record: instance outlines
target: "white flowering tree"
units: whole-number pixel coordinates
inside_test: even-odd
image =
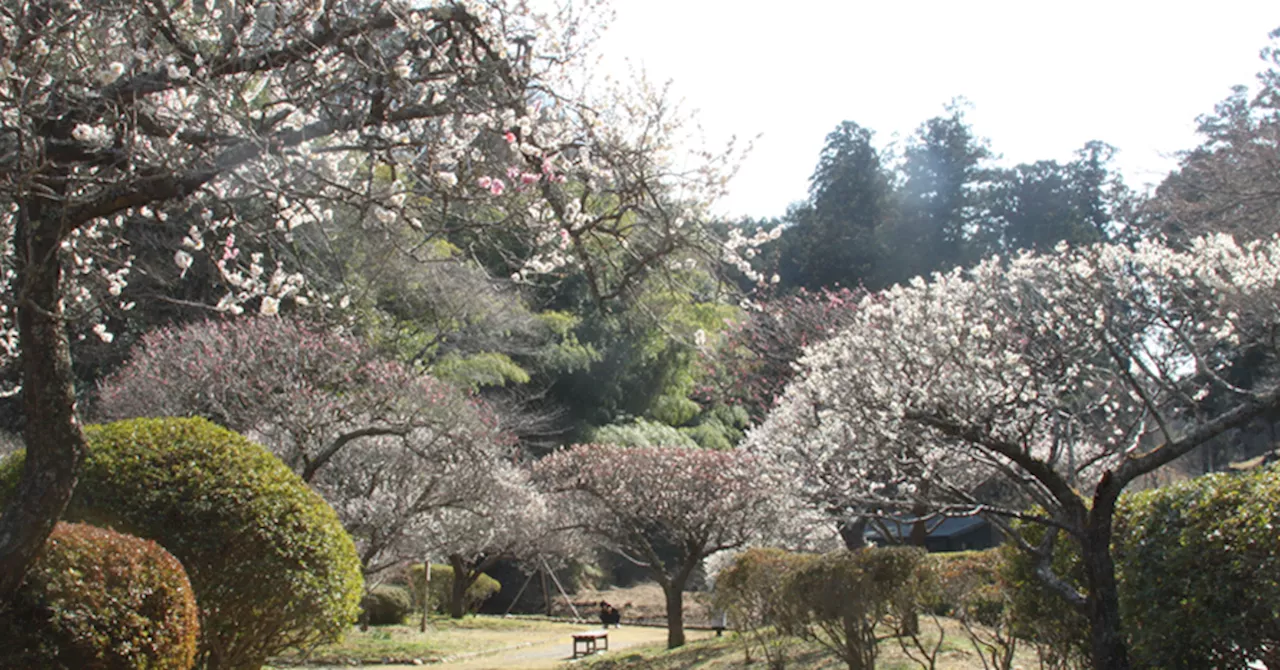
[[[11,595],[70,496],[85,447],[77,418],[65,326],[72,318],[98,324],[122,294],[132,271],[123,226],[178,217],[193,228],[173,258],[181,273],[205,254],[225,287],[216,308],[234,312],[249,307],[270,314],[289,301],[332,307],[340,298],[326,291],[308,291],[302,279],[317,267],[313,256],[299,253],[293,259],[238,252],[252,238],[275,235],[288,250],[302,230],[355,210],[372,235],[383,226],[437,235],[451,226],[502,228],[528,245],[518,279],[572,264],[584,269],[598,298],[615,293],[680,249],[703,248],[712,260],[737,262],[745,237],[714,244],[701,216],[707,201],[721,191],[731,166],[719,152],[691,161],[687,170],[671,170],[671,111],[653,94],[592,102],[579,95],[572,62],[594,30],[591,6],[559,5],[539,14],[522,2],[444,2],[428,4],[383,0],[158,3],[4,0],[0,10],[0,193],[5,202],[0,270],[9,298],[0,315],[0,348],[7,359],[20,356],[28,458],[14,501],[0,517],[0,600]],[[450,203],[494,203],[488,214],[457,221]],[[519,195],[529,200],[506,208],[503,199]]]
[[[453,618],[461,618],[465,613],[467,589],[499,561],[573,557],[581,554],[584,546],[582,535],[574,529],[563,527],[550,508],[547,496],[531,484],[528,471],[509,462],[494,463],[484,475],[473,480],[476,489],[467,500],[438,510],[430,515],[421,532],[422,546],[428,555],[443,557],[452,568],[454,577],[447,610]]]
[[[1230,237],[1197,238],[1182,252],[1148,241],[1132,247],[1105,245],[986,261],[972,269],[915,281],[866,298],[843,333],[809,350],[783,402],[749,438],[746,447],[792,476],[793,487],[809,497],[847,499],[851,503],[910,506],[922,502],[948,513],[987,513],[998,521],[1019,518],[1048,526],[1043,542],[1031,543],[1002,522],[1011,539],[1036,558],[1038,577],[1090,620],[1094,667],[1129,668],[1118,606],[1110,542],[1115,502],[1125,486],[1220,434],[1278,406],[1280,394],[1273,372],[1280,300],[1280,240],[1238,246]],[[1248,389],[1234,386],[1219,373],[1240,348],[1260,353],[1264,383]],[[1074,542],[1084,560],[1085,588],[1079,592],[1050,567],[1055,542]],[[1041,511],[998,506],[977,496],[975,484],[994,478],[1010,483]],[[1230,404],[1203,402],[1212,393],[1230,396]]]
[[[623,447],[595,444],[565,448],[535,463],[534,478],[541,488],[554,496],[554,504],[567,525],[573,525],[598,538],[632,562],[648,570],[665,590],[669,649],[684,645],[683,592],[691,574],[706,558],[718,552],[742,546],[769,526],[774,512],[771,482],[756,465],[755,459],[741,452],[678,447]]]

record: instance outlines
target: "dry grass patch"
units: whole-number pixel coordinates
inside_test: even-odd
[[[584,619],[594,622],[598,620],[599,604],[603,599],[621,611],[623,625],[636,623],[665,626],[666,622],[665,594],[657,583],[644,583],[625,588],[612,587],[604,590],[582,589],[571,596],[573,604]],[[685,625],[691,627],[708,627],[711,621],[711,611],[708,603],[710,594],[699,592],[685,592],[683,605]],[[552,614],[558,617],[572,617],[573,613],[564,598],[560,597],[553,603]]]

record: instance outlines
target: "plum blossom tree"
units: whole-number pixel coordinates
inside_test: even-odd
[[[762,476],[754,458],[737,451],[720,451],[681,447],[619,447],[594,443],[563,449],[535,463],[533,480],[552,495],[559,513],[587,533],[600,539],[634,563],[649,570],[665,591],[669,649],[684,645],[683,591],[691,574],[708,555],[742,546],[769,526],[774,510],[770,480]]]
[[[632,279],[662,266],[672,250],[697,246],[716,261],[738,262],[747,237],[714,244],[703,215],[707,201],[722,190],[733,161],[728,153],[705,154],[684,171],[670,170],[670,111],[657,95],[636,95],[616,106],[583,98],[573,80],[575,58],[595,31],[592,4],[535,12],[525,2],[432,3],[375,0],[160,3],[4,0],[0,12],[0,192],[7,205],[0,234],[5,243],[0,269],[10,299],[0,314],[4,358],[20,357],[28,458],[17,494],[0,519],[0,600],[9,598],[70,496],[86,445],[79,427],[65,327],[70,319],[86,319],[104,340],[112,335],[101,319],[109,306],[119,308],[132,268],[121,230],[140,221],[181,220],[192,228],[172,259],[182,273],[206,253],[224,289],[215,306],[234,313],[248,306],[270,315],[292,300],[323,307],[342,303],[334,293],[306,290],[304,270],[320,271],[316,256],[299,247],[302,231],[353,209],[371,232],[391,225],[436,236],[452,225],[501,229],[525,241],[530,250],[518,273],[522,278],[572,264],[584,268],[598,298],[622,290]],[[522,188],[530,202],[477,215],[459,223],[448,207],[464,202],[497,203]],[[238,251],[251,239],[278,238],[278,257]]]
[[[560,524],[549,505],[548,497],[531,483],[528,470],[508,462],[500,462],[489,468],[484,479],[476,479],[473,485],[483,489],[459,504],[442,508],[429,516],[422,535],[422,546],[429,555],[443,557],[453,569],[454,578],[448,609],[451,617],[460,618],[465,614],[465,593],[484,573],[502,560],[559,559],[577,556],[585,546],[581,533]]]
[[[106,420],[140,416],[201,416],[261,440],[331,503],[356,541],[366,572],[376,572],[400,560],[422,555],[422,529],[438,511],[480,499],[512,442],[499,426],[499,418],[467,394],[379,355],[357,339],[312,328],[288,318],[258,316],[227,322],[209,321],[147,333],[126,365],[100,385],[95,414]]]
[[[842,497],[854,503],[913,505],[923,501],[948,514],[988,513],[995,520],[1017,517],[1047,525],[1044,541],[1032,543],[1004,525],[1012,540],[1036,558],[1038,577],[1090,620],[1093,667],[1113,669],[1130,667],[1119,612],[1110,543],[1116,499],[1126,485],[1210,439],[1280,405],[1280,387],[1275,378],[1277,308],[1280,297],[1280,241],[1237,243],[1227,236],[1191,240],[1184,251],[1147,241],[1133,246],[1099,245],[1050,254],[986,260],[972,269],[912,281],[864,299],[849,326],[841,334],[809,350],[801,362],[802,371],[780,405],[748,439],[747,448],[792,477],[794,487],[807,495]],[[1077,591],[1052,571],[1053,543],[1065,540],[1078,545],[1086,577],[1084,591]],[[1249,389],[1234,386],[1221,373],[1240,347],[1258,352],[1262,382]],[[1006,480],[1042,512],[1003,507],[975,492],[975,483],[991,478]],[[1232,398],[1231,403],[1204,403],[1211,392]]]
[[[864,293],[846,288],[830,289],[824,288],[815,291],[799,290],[796,294],[758,301],[758,308],[747,312],[743,320],[728,331],[714,349],[705,355],[711,386],[702,391],[705,400],[745,407],[754,423],[761,421],[782,394],[795,373],[794,365],[805,349],[837,333],[849,320]]]
[[[422,435],[406,439],[382,437],[363,438],[339,452],[311,483],[333,507],[355,541],[365,574],[372,575],[407,561],[419,559],[442,536],[434,530],[438,518],[455,508],[475,505],[487,492],[493,478],[492,471],[503,463],[490,450],[474,444],[454,445]]]

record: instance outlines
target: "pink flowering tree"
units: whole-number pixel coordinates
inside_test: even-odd
[[[824,289],[816,291],[800,290],[796,294],[762,300],[710,350],[704,352],[705,369],[704,376],[710,382],[696,395],[702,402],[746,408],[751,424],[758,424],[776,404],[796,374],[796,364],[805,350],[835,335],[851,321],[865,292],[846,288]],[[807,502],[827,516],[828,523],[834,523],[847,547],[852,549],[864,546],[865,510],[860,506],[851,506],[846,496],[826,498],[816,494]]]
[[[100,385],[94,416],[108,420],[140,416],[202,416],[260,440],[329,500],[355,539],[367,572],[376,572],[400,560],[422,555],[421,530],[438,510],[470,503],[488,486],[492,470],[508,457],[509,438],[500,429],[498,417],[468,394],[378,355],[358,339],[323,331],[283,317],[253,317],[226,322],[211,321],[153,331],[144,337],[129,362]]]
[[[578,57],[597,30],[592,5],[535,11],[526,2],[430,3],[372,0],[157,3],[10,0],[0,12],[0,188],[7,207],[0,219],[0,274],[8,300],[0,311],[0,355],[20,362],[27,459],[17,492],[0,518],[0,600],[11,596],[70,496],[86,446],[77,419],[66,322],[110,340],[106,315],[132,307],[126,291],[133,265],[123,229],[152,222],[179,221],[188,233],[172,257],[180,278],[203,257],[222,286],[211,299],[218,310],[274,313],[289,302],[336,309],[345,304],[331,277],[316,290],[304,280],[327,269],[300,241],[339,214],[376,235],[391,230],[421,232],[423,244],[455,227],[504,230],[529,245],[517,274],[521,279],[571,266],[583,268],[599,298],[615,293],[683,247],[699,248],[712,261],[737,263],[749,240],[740,235],[718,243],[702,216],[734,166],[733,152],[711,152],[684,164],[670,150],[671,111],[658,93],[617,98],[607,92],[584,98]],[[488,215],[457,219],[455,205],[469,202],[496,203]],[[519,185],[531,202],[502,207]]]
[[[723,336],[722,341],[705,355],[710,385],[701,392],[706,400],[744,407],[754,424],[763,419],[795,375],[794,365],[805,349],[833,336],[849,322],[863,293],[849,289],[824,289],[812,292],[802,289],[795,294],[763,300]]]
[[[566,524],[576,525],[652,574],[666,594],[669,649],[684,645],[683,592],[691,573],[708,557],[720,551],[740,547],[765,530],[773,516],[774,509],[770,482],[756,465],[755,459],[741,452],[678,447],[622,447],[596,444],[575,446],[557,452],[535,464],[534,477],[542,489],[550,493]]]
[[[1275,382],[1275,333],[1280,304],[1280,241],[1237,244],[1227,236],[1193,240],[1184,251],[1147,241],[1132,247],[1105,245],[986,261],[971,269],[917,280],[863,300],[852,322],[836,337],[807,351],[797,379],[778,408],[748,437],[747,448],[790,477],[793,490],[868,503],[909,507],[921,502],[949,514],[985,513],[1002,524],[1010,539],[1035,558],[1039,578],[1090,621],[1093,664],[1099,670],[1130,667],[1118,607],[1110,544],[1116,499],[1127,485],[1223,433],[1280,406],[1280,387]],[[1240,348],[1259,353],[1264,381],[1253,388],[1238,388],[1220,374]],[[1053,546],[1073,542],[1082,557],[1085,579],[1080,590],[1052,570]],[[1002,505],[979,496],[975,483],[999,478],[1020,492],[1026,507]],[[1003,521],[1013,517],[1045,525],[1049,530],[1034,544]],[[1232,403],[1204,402],[1212,394],[1226,394]]]

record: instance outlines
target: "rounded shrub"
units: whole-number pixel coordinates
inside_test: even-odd
[[[409,593],[406,588],[390,585],[381,585],[374,588],[361,599],[361,623],[376,626],[401,624],[407,615],[412,611]]]
[[[780,612],[779,628],[786,632],[819,644],[835,654],[851,668],[874,668],[879,649],[876,629],[886,623],[893,623],[900,631],[906,624],[905,619],[913,615],[922,580],[929,579],[925,551],[915,547],[890,547],[832,552],[803,562],[787,575],[784,594],[786,605]]]
[[[773,625],[778,618],[777,610],[784,605],[786,592],[784,586],[789,575],[814,557],[809,554],[793,553],[779,548],[750,548],[734,557],[733,561],[716,575],[713,605],[726,613],[737,628],[755,628]]]
[[[59,523],[54,529],[40,558],[32,565],[11,607],[0,612],[0,668],[187,670],[194,664],[198,633],[197,608],[188,577],[177,559],[154,542],[88,525]]]
[[[451,566],[440,564],[431,564],[429,596],[433,611],[446,612],[451,597],[454,571]],[[465,592],[464,609],[468,612],[473,612],[488,598],[501,591],[501,583],[486,574],[482,574]],[[408,569],[408,588],[413,609],[418,609],[422,607],[420,600],[423,583],[423,564],[415,564]]]
[[[356,619],[363,583],[354,546],[331,508],[273,454],[244,437],[201,419],[133,419],[85,429],[90,450],[66,517],[155,540],[180,560],[188,573],[200,611],[201,636],[197,656],[197,667],[222,669],[259,668],[269,656],[291,647],[304,648],[339,638]],[[2,472],[11,487],[21,464],[13,460]]]

